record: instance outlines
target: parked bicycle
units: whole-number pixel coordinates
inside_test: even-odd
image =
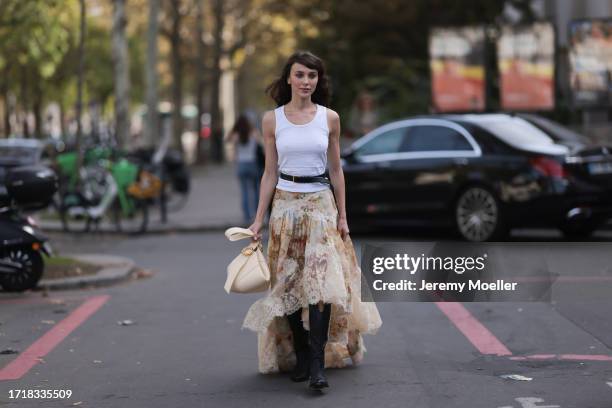
[[[179,153],[172,150],[168,151],[169,138],[165,137],[156,151],[152,149],[139,149],[131,153],[122,152],[113,147],[101,145],[91,146],[85,150],[83,164],[77,175],[76,166],[76,152],[60,153],[57,157],[57,165],[62,181],[56,205],[65,231],[85,232],[99,229],[101,224],[112,223],[117,231],[131,233],[142,233],[147,230],[149,215],[148,207],[155,203],[159,203],[162,222],[166,221],[168,211],[175,211],[183,207],[189,192],[189,173]]]
[[[113,225],[118,232],[135,233],[142,233],[146,231],[148,222],[148,206],[146,193],[151,194],[157,194],[156,190],[150,193],[151,189],[160,188],[154,177],[145,172],[141,172],[137,163],[130,162],[127,158],[121,158],[116,161],[109,159],[102,159],[93,164],[86,165],[80,168],[78,181],[74,187],[66,189],[60,192],[59,213],[64,231],[81,232],[99,230],[101,224],[109,223]]]

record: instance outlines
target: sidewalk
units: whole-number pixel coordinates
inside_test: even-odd
[[[242,220],[239,185],[235,172],[235,166],[232,162],[219,165],[212,164],[191,168],[192,183],[189,198],[184,208],[177,212],[168,214],[167,224],[161,224],[159,209],[154,207],[150,207],[150,231],[193,231],[222,230],[234,226],[242,226]]]

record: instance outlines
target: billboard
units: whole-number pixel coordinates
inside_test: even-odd
[[[461,111],[481,111],[485,109],[485,73],[484,62],[485,32],[483,27],[462,27],[460,28],[437,28],[430,31],[429,46],[433,108],[438,112]]]
[[[588,20],[575,20],[569,23],[569,52],[570,86],[572,90],[574,105],[581,107],[607,107],[610,103],[612,64],[612,19],[590,19]]]
[[[554,68],[555,46],[554,28],[551,23],[541,22],[526,26],[514,26],[506,25],[501,27],[501,32],[497,42],[498,67],[500,76],[500,101],[502,109],[509,110],[547,110],[554,109],[555,91]]]

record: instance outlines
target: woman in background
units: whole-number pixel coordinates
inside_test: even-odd
[[[231,131],[226,135],[225,140],[233,145],[234,159],[237,164],[237,175],[240,184],[243,219],[244,224],[252,222],[257,208],[259,192],[259,186],[261,175],[258,167],[256,151],[258,145],[262,143],[259,131],[251,125],[246,115],[241,114],[236,121]]]

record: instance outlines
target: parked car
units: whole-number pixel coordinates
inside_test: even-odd
[[[505,114],[466,114],[462,115],[433,115],[406,119],[381,126],[354,142],[342,156],[347,189],[347,211],[351,224],[373,226],[445,225],[455,227],[463,238],[472,241],[500,240],[514,227],[556,227],[572,238],[588,236],[612,216],[612,147],[584,144],[572,147],[562,144],[523,118]]]
[[[541,130],[553,139],[556,143],[564,145],[573,150],[577,150],[592,144],[588,138],[552,120],[535,114],[525,113],[520,113],[515,115],[527,121]]]
[[[6,139],[0,139],[0,201],[8,200],[8,195],[5,183],[6,174],[9,169],[20,166],[36,164],[40,163],[44,148],[44,144],[36,139],[14,138],[8,138]]]

